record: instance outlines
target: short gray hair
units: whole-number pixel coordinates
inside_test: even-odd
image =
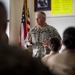
[[[46,14],[42,11],[37,12],[39,13],[46,18]]]

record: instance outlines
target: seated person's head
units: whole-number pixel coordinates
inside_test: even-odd
[[[1,28],[6,31],[7,23],[7,12],[5,6],[3,5],[4,4],[0,2],[0,30]]]
[[[75,49],[75,27],[69,27],[64,31],[63,36],[63,43],[66,47],[67,48],[71,49]]]
[[[50,50],[53,51],[58,52],[60,50],[61,46],[61,42],[59,38],[55,36],[56,37],[51,37],[49,43],[50,41]]]
[[[0,2],[0,40],[2,40],[2,38],[6,31],[7,25],[7,12],[5,6],[4,7],[3,3]]]

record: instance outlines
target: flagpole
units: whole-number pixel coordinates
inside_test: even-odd
[[[28,7],[27,3],[28,4],[27,0],[24,0],[25,4],[24,2],[25,6],[24,4],[25,9],[25,13],[26,21],[26,32],[28,32],[28,26],[27,28],[28,24],[27,26],[28,14],[28,9],[27,5]]]

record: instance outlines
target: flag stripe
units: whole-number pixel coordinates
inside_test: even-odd
[[[22,22],[20,28],[20,46],[22,47],[24,43],[24,41],[26,38],[28,31],[29,33],[30,27],[30,17],[28,7],[27,2],[28,4],[27,0],[24,0],[23,8],[22,13]]]

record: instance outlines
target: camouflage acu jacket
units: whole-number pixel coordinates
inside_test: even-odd
[[[43,41],[48,40],[49,40],[50,37],[56,36],[60,38],[61,38],[57,30],[52,26],[45,24],[45,25],[42,29],[38,26],[36,26],[32,28],[31,29],[29,32],[25,41],[25,45],[26,47],[26,43],[31,36],[32,38],[32,39],[31,43],[33,44],[32,49],[33,47],[33,54],[32,52],[33,57],[43,57],[46,53],[50,53],[48,51],[50,50],[48,48],[44,48],[44,46],[42,44]],[[36,48],[37,48],[37,49],[36,50]]]

